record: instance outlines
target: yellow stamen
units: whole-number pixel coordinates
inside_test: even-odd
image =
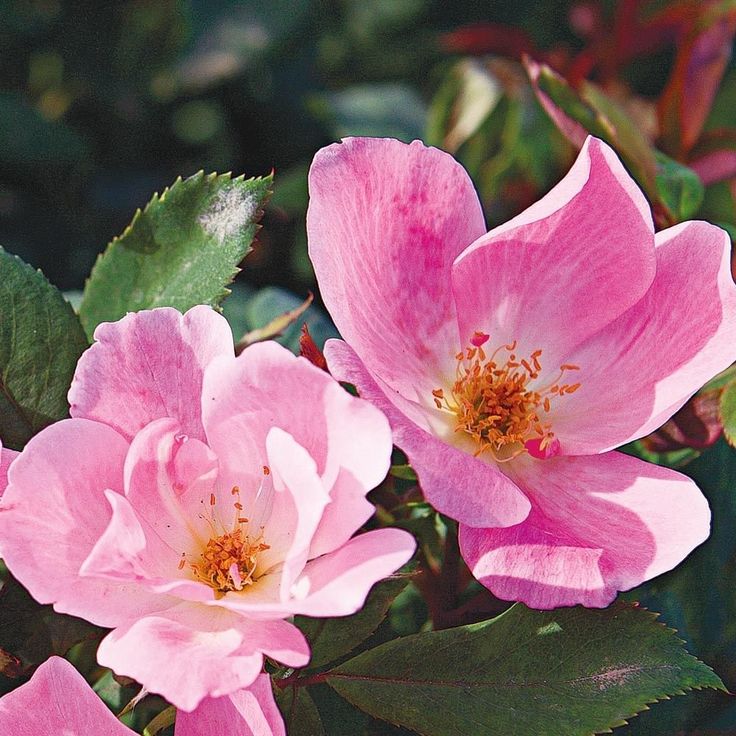
[[[578,365],[568,364],[560,365],[560,372],[552,384],[545,387],[537,387],[532,384],[540,376],[542,349],[535,349],[528,358],[520,357],[515,353],[517,341],[500,345],[488,358],[479,344],[483,332],[474,334],[474,345],[456,354],[457,364],[455,380],[447,396],[442,387],[432,391],[433,402],[437,408],[454,414],[456,419],[455,431],[469,435],[477,444],[476,456],[489,451],[497,461],[507,461],[526,451],[525,443],[536,439],[542,452],[555,440],[551,424],[543,419],[551,409],[551,399],[573,393],[580,387],[580,383],[559,385],[564,372],[580,369]],[[503,350],[507,353],[506,359],[499,355]]]
[[[240,501],[240,489],[235,485],[230,492],[235,498],[233,505],[235,511],[232,529],[225,529],[213,520],[208,520],[212,533],[197,561],[189,564],[195,578],[213,588],[220,596],[231,591],[242,590],[245,586],[252,585],[256,579],[259,553],[271,548],[263,540],[263,528],[258,529],[255,537],[251,536],[246,525],[250,520],[242,514],[243,505]],[[178,565],[179,570],[185,569],[187,554],[183,553]],[[216,505],[216,496],[211,492],[209,500],[211,508]],[[264,475],[268,474],[265,466]],[[218,526],[222,531],[218,534]]]
[[[258,553],[270,548],[260,537],[252,541],[240,526],[232,531],[210,538],[200,556],[202,561],[190,565],[196,577],[220,593],[238,590],[253,583],[258,561]],[[235,579],[231,572],[233,564],[239,575],[239,580]]]

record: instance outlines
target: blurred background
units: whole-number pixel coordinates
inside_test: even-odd
[[[276,171],[276,188],[257,247],[242,278],[254,284],[279,284],[302,294],[313,284],[305,249],[306,168],[318,148],[344,135],[364,134],[424,139],[457,155],[477,182],[490,224],[502,221],[532,202],[563,174],[575,151],[540,107],[520,61],[525,54],[557,71],[579,93],[591,82],[584,105],[595,119],[613,103],[635,130],[621,135],[641,164],[643,146],[656,142],[661,151],[684,163],[722,147],[718,185],[695,208],[716,221],[733,222],[733,191],[726,181],[735,174],[736,138],[731,129],[736,98],[736,74],[726,58],[733,36],[733,2],[511,0],[442,2],[438,0],[137,0],[117,1],[5,0],[0,3],[0,244],[38,267],[61,289],[80,289],[98,253],[128,223],[135,209],[175,179],[203,169],[256,175]],[[677,103],[689,95],[683,106],[698,118],[685,143]],[[712,129],[726,136],[713,142]]]
[[[306,173],[316,149],[346,135],[392,136],[407,141],[418,138],[453,153],[472,174],[491,227],[530,205],[565,173],[586,133],[598,135],[613,145],[646,193],[659,228],[690,218],[708,218],[736,236],[736,70],[732,56],[736,19],[734,0],[498,0],[485,2],[466,0],[116,0],[0,0],[0,244],[37,267],[64,291],[80,290],[98,254],[155,192],[199,170],[263,175],[275,170],[275,188],[254,250],[236,284],[245,295],[268,284],[293,291],[293,307],[315,286],[305,249]],[[713,537],[675,571],[628,595],[655,610],[688,641],[690,649],[714,668],[733,692],[736,688],[736,493],[736,453],[720,438],[719,383],[702,392],[659,432],[631,450],[645,457],[685,468],[707,493],[714,511]],[[727,695],[699,693],[658,705],[617,734],[736,734],[736,707]],[[231,322],[245,328],[290,306],[261,292],[260,301],[241,300],[245,315],[226,302]],[[332,329],[322,317],[322,337]]]

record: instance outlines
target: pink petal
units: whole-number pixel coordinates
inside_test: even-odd
[[[311,540],[308,558],[312,559],[337,549],[347,542],[357,530],[375,514],[375,507],[366,498],[366,492],[371,489],[358,481],[349,471],[342,468],[331,490],[329,497],[330,501],[324,509],[317,528]],[[374,446],[366,443],[362,448],[370,448],[372,453]]]
[[[378,485],[386,476],[390,467],[393,444],[390,426],[384,414],[367,401],[353,397],[333,381],[325,393],[325,410],[327,418],[328,444],[327,471],[323,477],[324,486],[330,489],[330,502],[324,510],[319,526],[312,540],[309,557],[313,558],[339,548],[374,514],[374,506],[365,498],[367,493]]]
[[[268,674],[262,672],[249,687],[222,698],[205,698],[191,714],[181,710],[177,715],[175,729],[175,736],[286,736],[283,720],[275,702],[270,678]]]
[[[265,458],[265,440],[272,426],[285,428],[316,462],[320,474],[326,472],[327,446],[324,393],[334,382],[328,375],[304,359],[297,357],[273,341],[250,345],[235,359],[221,359],[214,361],[205,374],[202,402],[204,423],[209,444],[218,457],[225,476],[242,485],[244,477],[260,477]]]
[[[263,555],[267,559],[272,556],[273,562],[283,561],[281,572],[281,600],[289,599],[292,584],[306,565],[311,543],[325,507],[331,501],[317,474],[315,463],[306,450],[297,443],[292,436],[275,426],[269,433],[267,439],[268,458],[276,489],[273,512],[265,526],[264,537],[272,549]],[[293,509],[292,513],[284,514],[279,503],[281,499]],[[289,523],[284,524],[285,518],[289,518]]]
[[[670,417],[704,383],[736,360],[736,290],[730,272],[730,238],[721,229],[704,222],[688,222],[657,233],[657,273],[652,287],[638,304],[567,356],[564,361],[581,366],[574,379],[582,384],[575,393],[555,402],[552,419],[553,427],[565,454],[585,454],[605,450],[650,433]]]
[[[204,384],[203,415],[208,438],[219,459],[224,484],[238,484],[241,490],[247,486],[244,479],[261,475],[261,465],[268,463],[265,454],[265,437],[273,426],[284,428],[305,449],[316,463],[324,488],[330,491],[330,502],[314,538],[311,557],[341,546],[372,514],[374,509],[364,496],[386,476],[392,447],[390,429],[384,416],[367,402],[351,396],[329,375],[272,342],[250,346],[236,359],[218,359],[206,371]]]
[[[19,454],[18,452],[2,447],[2,443],[0,441],[0,495],[1,497],[7,485],[7,474],[11,463]]]
[[[414,552],[416,545],[412,536],[403,530],[386,528],[367,532],[356,536],[339,549],[309,562],[294,586],[295,599],[291,604],[293,612],[313,616],[339,616],[353,614],[362,607],[369,592],[373,585],[397,570],[410,559]]]
[[[303,636],[293,625],[283,621],[255,622],[222,609],[184,603],[159,615],[140,618],[114,630],[102,641],[98,650],[98,662],[119,674],[134,678],[150,691],[161,695],[184,711],[193,711],[205,697],[217,698],[228,695],[251,685],[261,672],[264,653],[292,666],[303,666],[309,659],[309,650]]]
[[[331,372],[339,379],[354,384],[362,397],[370,401],[385,413],[392,427],[395,443],[405,452],[418,475],[425,498],[440,511],[465,523],[481,526],[507,526],[518,523],[528,516],[530,503],[517,486],[496,467],[438,438],[416,424],[417,412],[408,418],[404,412],[408,404],[386,386],[380,387],[352,349],[343,341],[329,340],[324,349]]]
[[[135,736],[134,732],[122,724],[93,691],[72,665],[62,658],[54,656],[39,666],[30,681],[2,697],[0,701],[0,733],[10,736],[85,736],[89,734],[104,734],[108,736]]]
[[[120,490],[123,482],[123,466],[127,443],[117,432],[105,425],[83,419],[70,419],[51,425],[33,438],[9,469],[9,484],[0,503],[0,535],[3,557],[11,571],[40,603],[53,603],[57,611],[83,617],[100,626],[113,626],[129,617],[168,607],[172,601],[164,597],[151,595],[133,585],[80,577],[79,570],[108,524],[111,509],[104,495],[105,489]]]
[[[485,232],[484,219],[476,193],[466,172],[447,154],[416,141],[409,145],[387,139],[350,138],[321,150],[315,158],[309,174],[310,200],[307,221],[310,253],[325,304],[343,337],[374,372],[410,399],[417,388],[432,390],[432,378],[454,353],[458,340],[449,283],[451,261],[466,247]]]
[[[108,424],[116,429],[128,439],[152,420],[163,417],[177,418],[186,434],[203,439],[200,402],[203,369],[216,356],[233,354],[232,335],[225,319],[209,307],[197,306],[182,315],[174,309],[164,308],[129,314],[117,322],[100,324],[95,331],[95,344],[85,352],[79,362],[69,394],[71,416],[93,419]]]
[[[217,458],[205,444],[182,433],[178,421],[174,419],[160,419],[153,422],[135,436],[125,460],[125,490],[127,498],[144,524],[148,541],[161,561],[169,564],[174,578],[182,553],[198,553],[206,544],[213,530],[206,519],[218,509],[213,510],[210,503],[212,495],[217,487]],[[228,523],[231,519],[232,506],[229,489],[221,489]]]
[[[105,495],[112,509],[112,516],[107,528],[97,541],[80,569],[80,576],[101,577],[114,580],[135,582],[145,577],[145,561],[140,554],[146,550],[146,536],[133,508],[123,495],[107,490]]]
[[[590,607],[603,607],[609,604],[620,590],[627,590],[674,567],[709,536],[710,513],[706,500],[690,479],[676,472],[615,452],[585,457],[560,457],[539,461],[528,458],[513,464],[517,480],[533,501],[530,516],[518,526],[502,529],[481,529],[460,525],[460,549],[473,574],[500,599],[521,601],[530,607],[543,609],[580,604]]]
[[[468,345],[476,330],[491,335],[486,353],[498,346],[518,340],[518,354],[523,357],[540,348],[543,370],[554,375],[561,364],[560,357],[636,303],[644,295],[652,282],[655,266],[653,225],[647,202],[614,153],[603,141],[589,137],[570,171],[547,195],[515,218],[488,233],[459,256],[453,268],[453,285],[462,344],[447,348],[456,351]]]

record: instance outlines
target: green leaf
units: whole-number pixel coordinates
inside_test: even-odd
[[[43,427],[68,415],[67,394],[76,364],[87,342],[78,319],[59,291],[40,273],[18,258],[0,249],[0,385],[0,437],[5,446],[18,450]]]
[[[306,688],[291,686],[281,690],[277,687],[274,691],[276,702],[282,714],[289,736],[324,736],[324,729],[319,712]]]
[[[161,731],[174,724],[176,717],[176,708],[173,706],[169,706],[153,718],[143,730],[143,736],[154,736]]]
[[[450,630],[417,634],[383,644],[350,660],[328,673],[327,682],[342,696],[371,715],[414,730],[427,736],[473,733],[525,736],[584,736],[620,726],[650,703],[695,688],[726,689],[712,670],[687,652],[673,631],[656,621],[657,614],[617,603],[606,610],[567,609],[545,612],[532,611],[519,604],[495,619]]]
[[[417,475],[413,468],[408,464],[401,464],[397,465],[392,465],[389,471],[392,476],[405,480],[412,481],[417,481]]]
[[[139,210],[122,235],[114,239],[98,260],[86,285],[80,311],[81,322],[90,337],[99,322],[117,320],[130,311],[168,306],[184,311],[197,304],[217,305],[229,292],[226,287],[238,272],[238,265],[249,252],[265,202],[269,196],[272,177],[249,179],[200,172],[184,181],[180,178],[160,195],[155,195],[143,211]]]
[[[375,586],[362,609],[354,615],[334,618],[312,618],[297,616],[295,622],[309,640],[311,652],[309,668],[320,668],[338,659],[353,650],[373,633],[384,619],[392,602],[404,589],[408,584],[410,579],[408,575],[396,575],[383,581]]]
[[[678,222],[689,219],[696,213],[703,202],[705,191],[702,181],[693,170],[677,162],[660,152],[656,152],[657,167],[656,184],[659,196],[673,214]]]
[[[722,391],[720,402],[720,413],[724,431],[724,436],[730,445],[736,446],[736,380],[734,380]]]
[[[223,303],[223,312],[236,335],[263,328],[286,313],[299,309],[304,304],[304,299],[278,287],[265,287],[254,294],[246,288],[242,288],[236,283],[232,296]],[[302,324],[306,323],[315,342],[320,349],[328,338],[338,337],[337,331],[323,310],[312,303],[300,318],[286,328],[276,341],[298,354],[299,350],[299,341]]]

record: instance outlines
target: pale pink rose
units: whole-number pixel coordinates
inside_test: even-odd
[[[112,629],[99,646],[98,662],[162,695],[183,711],[193,711],[203,699],[228,695],[252,685],[262,671],[264,655],[293,668],[307,664],[310,652],[304,636],[288,619],[291,615],[342,616],[360,609],[372,585],[408,561],[415,546],[410,534],[393,528],[352,536],[374,512],[365,495],[384,478],[390,463],[391,437],[387,420],[371,404],[351,396],[324,372],[272,342],[251,346],[235,359],[231,332],[224,319],[208,307],[195,307],[183,316],[171,308],[142,312],[97,327],[94,345],[81,357],[70,392],[72,418],[51,425],[31,440],[9,470],[8,486],[0,503],[0,551],[10,570],[40,603],[52,603],[57,610]]]
[[[421,144],[377,139],[350,139],[319,151],[310,170],[309,247],[324,300],[345,341],[328,341],[325,352],[332,374],[353,384],[390,418],[396,444],[406,452],[429,502],[459,523],[461,553],[476,577],[497,596],[544,609],[562,605],[606,606],[617,594],[674,567],[709,534],[710,508],[693,482],[681,474],[609,450],[650,433],[675,412],[707,380],[736,359],[736,292],[729,270],[730,242],[726,232],[705,222],[688,222],[655,234],[647,202],[612,150],[599,140],[589,137],[571,171],[551,192],[520,215],[487,233],[479,201],[467,174],[449,155]]]
[[[135,732],[121,723],[89,686],[84,679],[70,663],[59,657],[53,656],[38,667],[30,681],[0,698],[0,735],[9,736],[138,736]],[[176,717],[175,736],[285,736],[284,724],[273,698],[269,676],[264,673],[248,688],[215,700],[205,699],[193,713],[180,712]]]

